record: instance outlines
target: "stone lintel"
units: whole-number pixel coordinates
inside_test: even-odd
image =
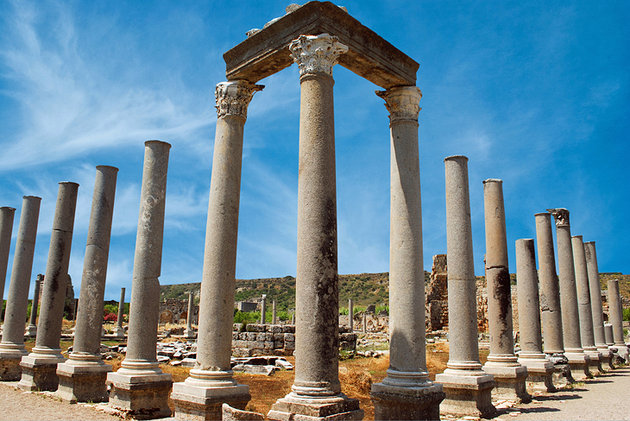
[[[288,13],[226,52],[223,57],[226,63],[226,75],[228,80],[244,79],[254,83],[289,66],[294,62],[288,47],[290,43],[301,35],[317,35],[325,33],[338,37],[339,41],[349,48],[347,53],[340,56],[338,63],[362,77],[386,89],[396,86],[415,85],[418,63],[403,53],[373,31],[366,27],[339,7],[329,2],[311,1],[292,12]]]

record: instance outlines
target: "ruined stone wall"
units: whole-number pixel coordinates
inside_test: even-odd
[[[188,305],[188,300],[170,299],[160,302],[160,310],[159,323],[163,324],[168,323],[185,323],[187,319]],[[193,323],[197,325],[198,311],[198,306],[193,305]]]

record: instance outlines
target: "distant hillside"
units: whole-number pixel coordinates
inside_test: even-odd
[[[351,275],[339,275],[340,287],[339,291],[340,299],[340,307],[346,307],[348,298],[353,298],[355,305],[364,306],[371,304],[388,305],[388,273],[364,273]],[[235,301],[245,301],[259,299],[262,294],[266,294],[269,305],[275,298],[279,310],[284,310],[295,308],[295,278],[291,276],[280,278],[269,278],[246,280],[236,279],[236,286]],[[188,291],[192,290],[198,295],[200,283],[161,285],[161,300],[167,299],[187,299]],[[625,275],[618,273],[601,273],[600,278],[602,285],[602,289],[607,289],[607,280],[615,278],[619,279],[620,291],[623,296],[630,299],[630,275]],[[511,273],[512,283],[515,283],[516,275]],[[430,273],[425,271],[425,280],[429,279]]]

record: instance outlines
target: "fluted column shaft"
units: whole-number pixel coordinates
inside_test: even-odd
[[[149,366],[157,367],[156,350],[159,313],[159,298],[162,251],[168,163],[170,144],[159,141],[146,141],[145,149],[140,206],[134,261],[128,330],[128,344],[126,357],[122,364],[123,368],[133,368],[136,363],[144,363]]]
[[[68,279],[68,273],[76,204],[79,184],[70,182],[60,182],[55,213],[51,235],[50,245],[46,271],[42,288],[42,296],[41,309],[38,324],[36,343],[33,353],[41,351],[60,353],[60,339],[65,298]]]
[[[30,279],[32,268],[41,198],[33,196],[24,196],[15,250],[3,328],[2,344],[14,345],[24,349],[24,331],[27,308]]]
[[[593,323],[593,329],[595,344],[599,349],[603,350],[607,349],[606,344],[604,328],[603,309],[601,295],[601,286],[599,276],[595,242],[585,242],[584,244],[586,261],[588,274],[589,288],[591,308]]]
[[[587,268],[583,239],[581,235],[571,237],[572,244],[576,281],[581,343],[584,350],[591,352],[596,352],[593,328],[593,323],[591,305],[591,301]]]
[[[544,352],[547,354],[560,354],[564,353],[564,340],[562,328],[562,318],[559,287],[559,280],[556,272],[551,219],[551,214],[547,212],[535,214],[536,236],[538,252],[540,292],[540,304],[542,327],[542,332],[544,336]]]
[[[15,208],[7,207],[0,207],[0,302],[4,299],[4,294],[6,275],[9,256],[12,231],[15,211]]]
[[[103,302],[107,270],[112,221],[113,215],[117,175],[118,169],[110,166],[97,166],[92,204],[83,271],[74,344],[70,356],[72,360],[75,353],[78,358],[83,354],[89,354],[100,360],[100,347],[103,316]]]

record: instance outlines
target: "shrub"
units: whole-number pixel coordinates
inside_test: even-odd
[[[626,321],[630,321],[630,308],[627,308],[623,309],[623,320]]]
[[[114,313],[107,313],[104,317],[104,321],[109,322],[116,322],[117,320],[117,315]]]

